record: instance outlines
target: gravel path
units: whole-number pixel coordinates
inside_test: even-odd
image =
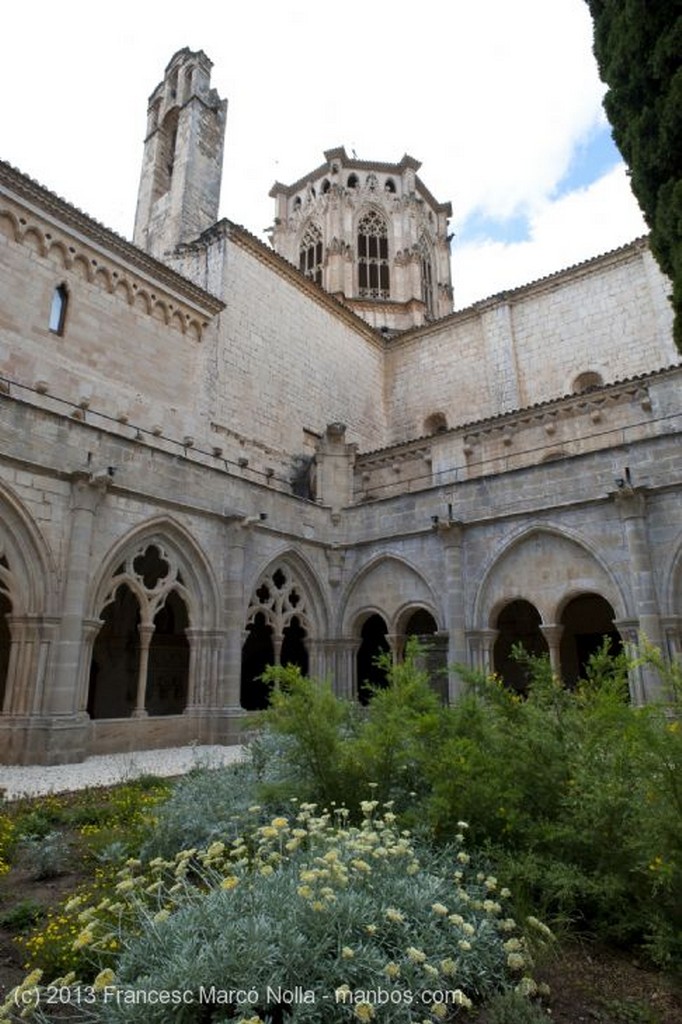
[[[8,799],[108,785],[133,779],[141,775],[173,776],[184,774],[196,767],[217,767],[234,762],[242,756],[242,746],[191,745],[182,747],[93,756],[80,763],[54,766],[0,766],[0,795]]]

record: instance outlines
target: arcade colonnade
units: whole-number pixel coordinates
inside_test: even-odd
[[[468,576],[467,529],[453,522],[432,532],[424,542],[435,550],[425,569],[395,542],[378,545],[331,581],[320,570],[319,549],[306,548],[305,542],[273,545],[264,531],[257,557],[245,557],[246,531],[238,526],[227,532],[223,551],[205,551],[187,525],[170,516],[152,517],[123,532],[100,562],[91,562],[93,530],[105,491],[84,474],[72,480],[69,541],[61,565],[39,527],[9,487],[0,492],[0,749],[6,763],[75,760],[93,753],[190,742],[236,742],[249,712],[267,705],[267,689],[259,678],[266,664],[297,664],[306,675],[331,678],[339,695],[365,702],[370,698],[369,684],[382,682],[374,661],[379,652],[400,659],[408,635],[423,637],[433,684],[445,700],[456,699],[459,679],[450,666],[463,663],[500,674],[510,686],[522,690],[526,682],[510,651],[519,641],[532,653],[548,653],[554,670],[568,685],[575,681],[606,634],[616,651],[624,644],[635,649],[643,634],[672,658],[682,653],[682,543],[671,552],[666,564],[654,567],[644,528],[645,509],[638,495],[629,495],[621,517],[629,550],[630,578],[620,579],[594,545],[555,525],[526,523],[497,546],[490,546],[475,575]],[[658,682],[641,669],[631,679],[631,700],[639,704],[655,696]]]

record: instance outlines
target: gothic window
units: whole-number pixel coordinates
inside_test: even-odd
[[[184,711],[188,700],[190,647],[187,631],[190,625],[188,612],[189,598],[177,561],[156,541],[135,549],[114,571],[100,614],[102,625],[94,643],[90,671],[88,711],[92,718],[118,718],[147,713],[154,716],[180,714]]]
[[[347,184],[348,188],[353,189],[358,188],[359,182],[357,175],[351,174],[347,180]]]
[[[433,274],[431,256],[426,240],[422,238],[420,244],[420,266],[421,288],[421,298],[425,308],[425,312],[428,319],[434,318],[434,303]]]
[[[64,332],[68,302],[68,293],[66,285],[62,283],[56,287],[53,293],[49,319],[49,329],[51,332],[61,336]]]
[[[384,187],[386,192],[390,194],[396,194],[396,187],[392,178],[388,178],[385,183]]]
[[[310,224],[302,237],[299,252],[299,269],[309,278],[318,284],[322,285],[322,272],[323,254],[322,235],[320,229],[314,224]]]
[[[322,194],[327,194],[330,190],[331,186],[328,179],[324,179],[322,183],[321,190]]]
[[[390,298],[388,251],[388,233],[386,221],[376,211],[372,210],[363,215],[358,225],[358,292],[360,297],[386,299]]]
[[[308,672],[309,658],[306,642],[310,632],[306,601],[288,566],[280,564],[262,577],[254,591],[247,613],[246,638],[243,646],[240,703],[245,710],[256,710],[267,707],[270,693],[260,677],[267,666],[275,664],[298,666],[304,675]]]

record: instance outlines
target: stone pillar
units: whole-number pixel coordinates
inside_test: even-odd
[[[140,639],[137,688],[136,697],[136,705],[132,713],[132,718],[146,718],[148,714],[146,708],[146,692],[148,675],[149,649],[154,630],[154,624],[140,624],[138,628]]]
[[[560,624],[551,624],[543,625],[541,624],[539,628],[545,638],[548,648],[551,669],[554,676],[561,680],[562,677],[561,652],[561,640],[564,630],[564,626]]]
[[[637,620],[618,620],[613,622],[620,635],[626,652],[629,658],[635,662],[639,655],[640,640]],[[631,703],[635,706],[641,706],[647,702],[647,689],[643,672],[643,666],[636,663],[629,673],[629,686]]]
[[[72,475],[70,530],[62,602],[62,615],[56,650],[56,664],[54,681],[45,702],[45,711],[51,715],[69,715],[81,710],[78,706],[81,659],[83,651],[83,629],[88,589],[91,577],[91,545],[95,515],[105,493],[106,482],[98,480],[94,483],[91,474],[80,472]]]
[[[670,661],[682,657],[682,616],[671,616],[661,620],[662,629],[665,637],[665,653]]]
[[[483,629],[485,630],[468,631],[467,636],[469,655],[469,662],[473,668],[487,675],[493,674],[494,669],[493,650],[499,631],[495,629]]]
[[[438,527],[438,534],[442,539],[445,551],[445,570],[448,616],[447,624],[449,637],[448,660],[449,664],[448,699],[450,703],[454,702],[461,691],[462,683],[456,671],[455,665],[464,665],[468,663],[465,627],[464,598],[464,588],[462,564],[463,529],[461,523],[447,521]]]
[[[233,715],[242,713],[240,698],[242,650],[245,637],[244,628],[245,607],[244,596],[244,578],[246,533],[240,524],[234,524],[228,532],[228,543],[225,559],[225,573],[223,583],[224,603],[223,607],[225,628],[221,661],[222,667],[216,690],[215,708]]]
[[[336,695],[341,698],[351,700],[356,698],[355,668],[358,645],[358,640],[349,636],[330,642],[329,647],[332,681],[333,688]]]
[[[638,646],[644,639],[662,650],[663,638],[648,537],[646,515],[646,493],[627,485],[613,494],[622,520],[627,544],[634,605],[633,610],[638,620]],[[642,666],[642,682],[645,700],[651,700],[660,696],[661,684],[656,673],[648,666]]]

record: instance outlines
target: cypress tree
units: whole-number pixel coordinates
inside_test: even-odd
[[[675,313],[675,341],[682,352],[682,0],[586,0],[594,21],[594,52],[602,79],[608,87],[603,104],[612,128],[613,138],[630,170],[632,188],[649,227],[651,249],[661,268],[673,281],[672,301]]]

